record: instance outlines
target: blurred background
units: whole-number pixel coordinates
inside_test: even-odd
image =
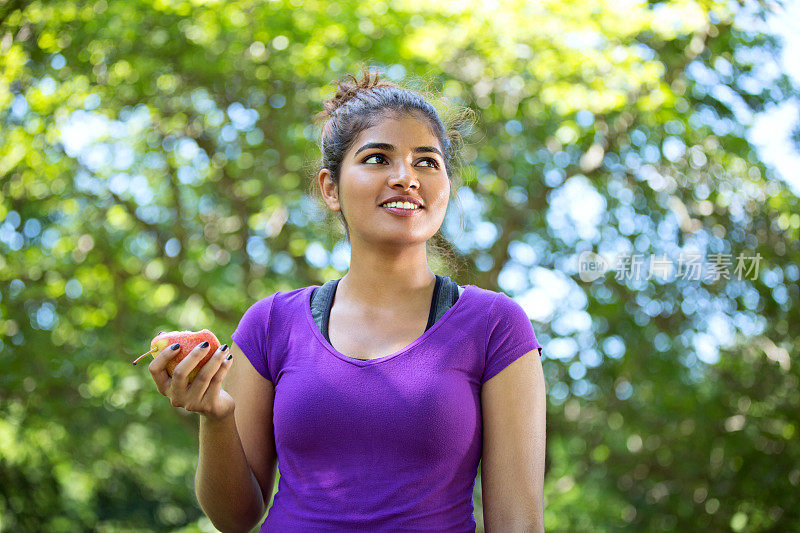
[[[215,531],[196,503],[197,415],[173,408],[157,391],[145,366],[130,366],[159,330],[210,328],[226,343],[247,306],[265,296],[341,277],[348,269],[348,246],[305,192],[319,153],[312,117],[333,94],[332,82],[366,64],[410,88],[428,88],[476,112],[476,124],[462,151],[462,185],[441,229],[458,263],[432,261],[433,270],[458,282],[506,292],[527,309],[542,345],[549,403],[545,515],[547,531],[800,531],[799,325],[800,191],[798,78],[797,3],[698,0],[542,2],[379,1],[133,0],[106,2],[0,0],[0,531]],[[610,258],[604,274],[584,280],[578,258],[587,251]],[[612,260],[639,254],[646,262],[639,274]],[[649,275],[655,257],[678,267],[668,276]],[[699,257],[702,277],[679,269],[688,256]],[[474,498],[478,529],[483,532],[479,477]],[[737,258],[752,258],[737,273]]]

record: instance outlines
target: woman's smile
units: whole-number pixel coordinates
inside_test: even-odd
[[[417,215],[422,212],[423,208],[419,207],[412,208],[408,207],[397,207],[396,204],[391,204],[389,205],[385,205],[379,206],[384,210],[394,215],[404,217],[411,217]]]

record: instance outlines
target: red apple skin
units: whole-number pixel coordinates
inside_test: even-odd
[[[220,346],[220,342],[214,334],[207,329],[197,331],[174,331],[161,333],[152,339],[151,343],[152,355],[154,357],[166,347],[176,343],[181,344],[178,353],[167,363],[166,370],[169,376],[172,376],[175,367],[199,344],[205,341],[209,341],[209,346],[207,354],[202,358],[188,376],[188,382],[191,383],[201,368],[213,355]]]

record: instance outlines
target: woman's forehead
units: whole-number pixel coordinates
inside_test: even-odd
[[[403,143],[412,144],[432,144],[438,147],[440,143],[437,136],[428,121],[408,113],[400,116],[392,115],[379,118],[374,124],[361,132],[357,137],[356,142],[359,146],[365,142],[383,142],[391,144]]]

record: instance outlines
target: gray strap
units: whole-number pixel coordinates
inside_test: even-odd
[[[330,313],[334,299],[337,285],[341,278],[329,281],[314,290],[311,297],[311,307],[312,315],[319,329],[325,338],[330,342],[330,339],[328,334]]]
[[[333,303],[339,278],[327,282],[313,290],[311,297],[311,312],[317,326],[324,337],[330,344],[329,329],[329,323],[330,313]],[[437,276],[437,289],[434,293],[429,314],[429,322],[426,331],[444,315],[455,303],[459,296],[459,286],[447,276]],[[352,358],[362,360],[368,359]]]
[[[440,290],[438,297],[432,304],[434,307],[433,320],[428,327],[432,326],[436,322],[454,305],[458,298],[458,285],[454,282],[452,282],[448,276],[436,276],[442,278]]]

